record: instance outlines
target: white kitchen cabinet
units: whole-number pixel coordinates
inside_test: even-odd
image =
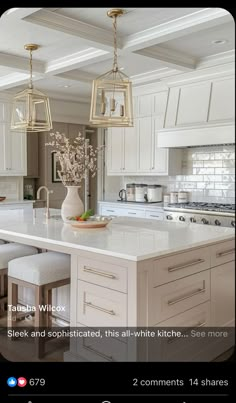
[[[108,147],[107,154],[107,171],[108,175],[119,174],[119,175],[128,174],[133,174],[136,172],[137,160],[137,156],[136,152],[137,146],[136,147],[137,140],[134,126],[129,128],[114,128],[108,129],[107,138]]]
[[[142,118],[138,118],[137,121],[136,134],[137,132],[137,146],[138,160],[137,173],[150,173],[154,168],[154,147],[153,140],[152,125],[152,121],[150,117],[146,117]]]
[[[226,120],[235,120],[235,79],[230,77],[222,80],[214,81],[212,84],[212,90],[210,106],[209,111],[209,122],[216,122]]]
[[[22,176],[26,175],[27,171],[27,154],[26,133],[24,132],[11,131],[10,128],[11,103],[0,99],[0,176]]]
[[[235,318],[235,262],[233,259],[232,261],[215,267],[211,269],[211,314],[212,326],[226,326],[234,326]]]
[[[153,102],[153,98],[152,94],[147,94],[145,95],[140,95],[137,97],[136,116],[137,117],[147,117],[152,115],[152,111],[153,107],[152,102]]]

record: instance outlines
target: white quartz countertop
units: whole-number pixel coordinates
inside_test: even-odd
[[[35,200],[24,200],[26,199],[19,200],[5,199],[5,200],[0,202],[0,208],[2,204],[3,205],[6,206],[4,205],[15,204],[27,204],[32,203],[30,204],[34,203]]]
[[[179,223],[163,221],[154,221],[146,219],[136,218],[128,218],[118,217],[110,222],[107,227],[99,229],[75,229],[69,224],[64,224],[58,214],[60,211],[51,209],[51,215],[55,217],[47,220],[43,214],[44,209],[38,209],[33,212],[26,212],[19,210],[0,211],[0,239],[27,244],[71,254],[77,250],[88,251],[130,260],[135,261],[139,261],[168,254],[195,247],[204,246],[218,242],[234,238],[235,234],[234,229],[211,226],[204,226],[197,224]]]
[[[115,200],[107,200],[105,201],[98,201],[98,203],[105,204],[114,204],[120,207],[122,207],[122,206],[135,208],[139,207],[143,208],[144,207],[149,209],[154,208],[156,209],[158,207],[162,209],[163,209],[164,205],[164,203],[162,202],[151,203],[145,202],[144,203],[138,202],[131,202]]]

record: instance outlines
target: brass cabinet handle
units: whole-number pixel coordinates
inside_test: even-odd
[[[113,361],[113,357],[111,356],[109,356],[101,352],[100,352],[89,346],[86,346],[83,342],[83,348],[88,351],[94,353],[99,356],[107,360],[108,361],[112,362]]]
[[[196,324],[192,326],[188,326],[192,328],[197,328],[202,327],[206,325],[206,321],[202,321],[204,322],[199,322]],[[169,339],[168,339],[167,343],[170,344],[182,338],[174,337]],[[189,333],[189,330],[184,331],[186,332],[182,332],[182,334],[186,334]]]
[[[172,272],[178,270],[191,266],[201,263],[205,262],[205,260],[203,259],[199,259],[195,260],[188,262],[187,263],[183,265],[181,264],[182,265],[177,265],[172,267],[168,267],[168,272]]]
[[[206,291],[205,286],[205,279],[203,282],[203,288],[198,289],[190,294],[187,295],[183,297],[178,298],[173,300],[169,300],[167,303],[169,304],[167,305],[173,305],[186,299],[191,298],[191,297],[205,292]]]
[[[93,304],[90,302],[84,302],[84,306],[87,306],[97,310],[99,310],[106,313],[110,315],[116,315],[114,311],[112,310],[108,310],[106,309]]]
[[[97,275],[108,278],[112,279],[116,279],[116,276],[112,274],[107,273],[100,271],[94,269],[86,266],[84,266],[83,271],[89,273]]]
[[[216,256],[217,257],[221,257],[231,254],[233,254],[235,251],[234,247],[233,249],[228,250],[221,252],[217,253]]]

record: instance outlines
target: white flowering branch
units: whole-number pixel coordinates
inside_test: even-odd
[[[71,143],[64,133],[55,132],[50,134],[52,141],[44,145],[51,146],[55,148],[56,157],[60,164],[61,169],[57,171],[60,178],[64,186],[79,186],[81,182],[86,176],[86,172],[90,171],[93,178],[96,174],[97,170],[97,156],[98,152],[102,150],[103,146],[95,148],[91,145],[87,145],[86,140],[80,132],[75,140]]]

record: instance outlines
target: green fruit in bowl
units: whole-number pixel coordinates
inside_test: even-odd
[[[89,209],[80,216],[77,216],[67,217],[68,220],[81,221],[79,220],[83,221],[86,221],[89,217],[94,215],[94,211],[91,209]]]

